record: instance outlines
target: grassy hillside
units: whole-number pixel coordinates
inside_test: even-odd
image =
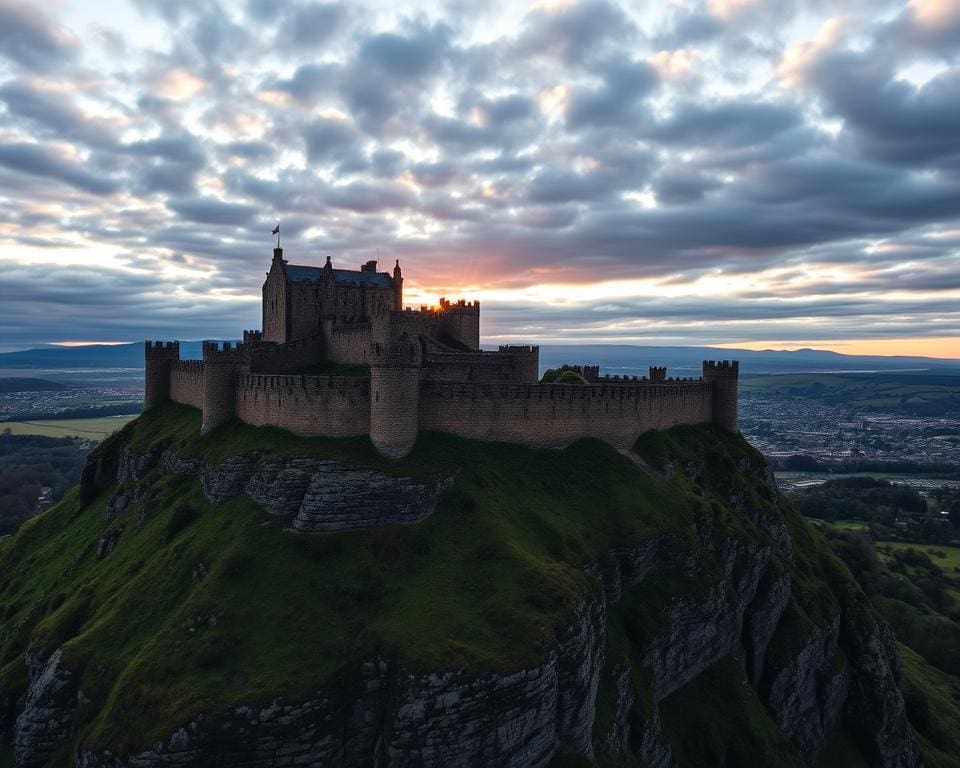
[[[246,497],[213,507],[203,499],[199,483],[154,473],[146,479],[154,499],[108,523],[103,518],[109,490],[85,507],[73,491],[61,504],[26,524],[16,536],[0,546],[2,625],[16,630],[0,644],[0,688],[23,691],[27,681],[22,656],[29,644],[50,649],[63,646],[69,666],[83,670],[83,691],[90,698],[83,740],[120,749],[142,746],[194,713],[213,711],[244,702],[263,701],[275,694],[304,695],[377,649],[399,653],[413,666],[431,669],[466,667],[479,670],[515,668],[534,661],[581,593],[597,587],[579,566],[598,559],[610,546],[686,525],[685,508],[656,492],[657,481],[607,445],[587,440],[562,451],[533,451],[515,446],[477,443],[439,434],[423,435],[410,458],[388,467],[395,472],[457,479],[432,518],[419,525],[326,536],[288,534]],[[233,425],[200,439],[196,410],[173,405],[151,412],[127,427],[122,434],[141,450],[162,442],[189,454],[220,458],[255,448],[276,453],[323,454],[386,467],[366,440],[303,440],[282,431]],[[106,532],[123,529],[115,551],[100,561],[95,545]]]
[[[827,624],[842,608],[858,617],[849,574],[819,535],[775,495],[758,470],[763,460],[745,441],[711,426],[647,433],[636,446],[646,467],[599,441],[583,440],[563,450],[538,450],[423,432],[410,456],[396,463],[378,456],[368,439],[303,439],[278,429],[232,424],[200,437],[198,411],[170,403],[143,415],[96,449],[104,457],[125,441],[141,453],[165,445],[181,455],[216,461],[254,450],[277,455],[318,455],[426,480],[453,479],[432,516],[420,524],[325,535],[292,534],[245,496],[214,506],[204,499],[199,480],[150,470],[142,480],[140,501],[111,521],[104,517],[112,486],[85,505],[76,490],[0,545],[0,691],[19,697],[27,687],[24,652],[63,648],[65,665],[80,675],[83,694],[75,742],[61,749],[53,765],[70,765],[75,744],[124,752],[144,747],[197,714],[218,712],[242,704],[264,704],[279,694],[294,699],[347,685],[358,663],[378,653],[420,670],[507,671],[541,662],[555,641],[554,628],[568,620],[578,602],[600,589],[584,565],[609,562],[609,550],[670,532],[680,560],[697,546],[694,518],[711,520],[713,532],[754,544],[769,544],[769,537],[730,501],[734,489],[748,509],[785,520],[795,544],[794,562],[777,563],[773,573],[790,573],[795,589],[767,656],[785,662],[797,654],[812,627]],[[729,658],[664,702],[664,730],[684,764],[697,765],[727,749],[731,759],[751,755],[791,765],[789,746]],[[638,707],[650,706],[650,689],[634,650],[662,626],[667,609],[676,598],[697,598],[726,577],[719,556],[700,557],[692,571],[660,569],[629,590],[609,614],[607,658],[631,660]],[[603,676],[595,728],[608,727],[612,680]],[[119,536],[111,552],[97,556],[101,541]],[[750,565],[740,558],[733,566],[734,576]]]

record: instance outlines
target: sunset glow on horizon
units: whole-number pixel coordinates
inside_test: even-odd
[[[481,301],[483,343],[602,343],[778,349],[815,348],[857,354],[960,358],[960,0],[829,0],[811,5],[760,0],[679,0],[641,5],[610,0],[483,4],[370,2],[117,0],[94,4],[73,0],[40,5],[0,2],[0,127],[0,347],[76,346],[156,339],[232,338],[260,324],[260,288],[275,244],[269,233],[279,221],[285,259],[354,269],[371,258],[387,271],[400,259],[407,305],[435,305],[440,297]]]

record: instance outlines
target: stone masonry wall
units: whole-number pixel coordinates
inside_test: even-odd
[[[455,353],[429,354],[425,357],[422,373],[422,379],[440,381],[491,381],[523,383],[523,371],[517,369],[516,360],[513,355],[490,352],[459,352]]]
[[[203,402],[203,386],[204,370],[202,361],[196,360],[178,360],[171,365],[170,378],[170,399],[176,402],[202,408]]]
[[[369,350],[372,339],[372,332],[370,323],[357,323],[355,324],[339,325],[335,326],[328,324],[329,328],[326,341],[326,358],[332,362],[356,364],[368,364]]]
[[[317,363],[322,359],[324,346],[322,335],[318,333],[309,337],[282,344],[257,347],[251,350],[250,372],[263,372],[280,373],[288,371],[295,371]]]
[[[238,375],[236,394],[236,414],[242,421],[254,425],[275,425],[301,435],[330,436],[363,435],[369,433],[370,395],[370,379],[351,377],[251,374]]]
[[[418,407],[420,429],[446,431],[477,439],[510,441],[530,445],[555,446],[565,445],[581,437],[595,437],[621,447],[629,447],[643,431],[681,424],[709,423],[712,415],[712,386],[707,382],[691,381],[661,384],[614,385],[523,385],[488,383],[421,382]]]

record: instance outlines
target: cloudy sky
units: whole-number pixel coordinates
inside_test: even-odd
[[[385,268],[400,258],[410,305],[458,295],[482,300],[484,341],[598,342],[796,347],[960,357],[960,0],[737,0],[482,2],[460,0],[397,3],[180,0],[0,0],[0,348],[21,348],[45,342],[229,337],[259,325],[259,289],[272,252],[271,228],[280,221],[288,261],[353,267],[378,255]]]

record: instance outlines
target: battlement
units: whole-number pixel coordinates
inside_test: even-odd
[[[369,379],[364,377],[343,376],[291,375],[276,374],[242,373],[237,376],[237,390],[290,393],[295,389],[304,390],[332,390],[355,391],[363,393],[368,393],[370,384]]]
[[[723,376],[737,378],[739,370],[739,362],[735,360],[712,361],[704,360],[702,364],[703,377],[712,377]]]
[[[497,350],[501,353],[517,354],[530,353],[534,353],[539,354],[539,346],[535,345],[500,345]]]
[[[468,302],[464,299],[460,299],[456,301],[452,302],[442,296],[439,300],[439,307],[440,311],[457,310],[469,310],[479,312],[480,305],[480,301],[478,300]]]
[[[179,358],[179,341],[154,341],[146,340],[144,344],[146,358],[161,358],[165,359],[172,358]]]
[[[226,364],[235,365],[249,360],[249,347],[243,343],[204,341],[202,345],[202,353],[204,362],[215,365],[222,365]]]
[[[175,371],[183,371],[202,372],[204,364],[202,360],[177,360],[172,362],[171,369]]]
[[[262,343],[263,339],[262,335],[262,331],[256,330],[243,330],[243,343],[248,345],[253,344]]]
[[[667,367],[659,367],[651,366],[649,369],[649,378],[651,382],[662,382],[667,380]]]

